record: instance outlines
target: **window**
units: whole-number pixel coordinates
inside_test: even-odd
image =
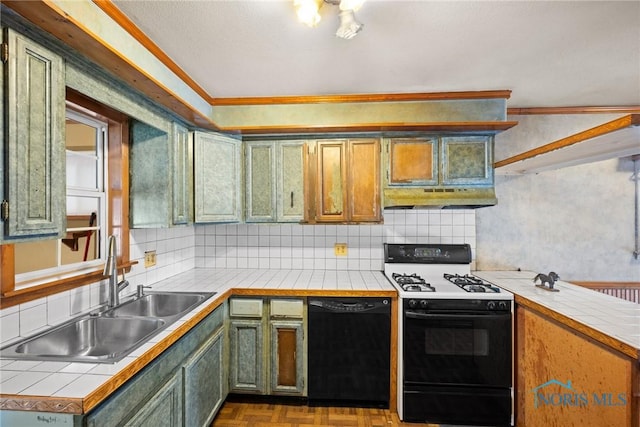
[[[107,194],[105,184],[106,159],[107,123],[96,119],[86,114],[67,109],[66,116],[66,192],[67,225],[66,234],[62,239],[20,243],[15,245],[15,261],[16,289],[44,282],[51,277],[59,277],[77,270],[96,266],[102,264],[105,251],[104,244],[108,232],[106,228],[107,208]]]
[[[67,234],[60,240],[39,241],[0,246],[0,277],[2,281],[2,294],[0,298],[0,309],[101,280],[107,236],[115,233],[118,243],[118,270],[130,268],[129,255],[128,197],[128,117],[67,88],[66,152],[67,174]]]

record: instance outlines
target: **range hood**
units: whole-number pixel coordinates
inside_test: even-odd
[[[383,190],[383,207],[387,209],[474,209],[484,207],[492,206],[497,204],[497,200],[494,187],[467,187],[445,188],[437,187],[439,188],[387,188]]]

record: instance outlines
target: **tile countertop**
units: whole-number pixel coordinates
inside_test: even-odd
[[[585,334],[592,338],[629,356],[640,360],[640,304],[635,303],[559,280],[554,286],[560,292],[552,292],[535,287],[532,281],[537,273],[526,271],[474,271],[473,274],[514,293],[517,303],[548,315],[569,327]]]
[[[396,291],[380,271],[352,271],[241,269],[194,269],[153,284],[151,291],[182,291],[217,292],[209,300],[200,305],[116,364],[77,363],[0,359],[0,410],[18,410],[52,412],[64,414],[82,414],[92,409],[114,390],[114,383],[121,385],[154,359],[164,348],[167,340],[175,342],[231,294],[248,295],[317,296],[396,296]]]

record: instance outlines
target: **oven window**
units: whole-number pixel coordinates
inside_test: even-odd
[[[489,356],[489,334],[487,330],[481,329],[438,328],[424,329],[425,337],[424,342],[425,346],[424,350],[426,355],[482,356]]]

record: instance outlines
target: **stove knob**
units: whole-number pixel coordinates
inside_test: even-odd
[[[507,302],[503,301],[500,301],[498,304],[499,309],[504,310],[508,308],[508,306]]]
[[[496,303],[494,301],[491,301],[487,302],[487,308],[490,310],[494,310],[496,307]]]
[[[427,300],[421,300],[420,303],[420,307],[424,309],[426,309],[427,308],[429,304]]]
[[[409,300],[408,304],[409,308],[416,308],[418,305],[418,301],[414,300]]]

